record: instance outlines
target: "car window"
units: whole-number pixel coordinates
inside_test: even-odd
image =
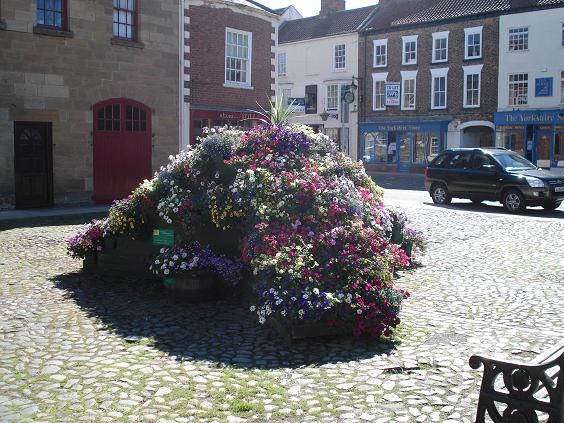
[[[438,156],[432,161],[431,166],[436,167],[443,167],[449,156],[449,154],[448,153],[444,153]]]
[[[521,170],[536,169],[536,166],[521,156],[513,152],[503,152],[505,153],[496,154],[495,158],[502,167],[506,170]]]
[[[471,166],[475,169],[483,169],[484,167],[488,168],[495,165],[492,159],[488,156],[484,154],[480,153],[476,153],[474,156],[473,161],[473,166]]]
[[[446,167],[458,169],[466,169],[471,167],[472,152],[459,152],[461,153],[456,153],[451,157],[446,166]]]

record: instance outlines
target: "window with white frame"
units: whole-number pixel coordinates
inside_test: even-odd
[[[562,23],[561,26],[561,46],[564,47],[564,23]]]
[[[402,65],[406,65],[417,64],[417,43],[418,35],[412,36],[403,36],[402,39],[403,46],[402,51]]]
[[[513,28],[509,29],[509,51],[519,51],[528,50],[528,27],[522,27],[520,28]]]
[[[286,59],[287,57],[286,52],[282,52],[278,54],[278,75],[281,76],[285,76],[286,74]]]
[[[474,66],[463,66],[464,76],[464,108],[476,108],[480,107],[481,95],[481,74],[483,65],[478,65]]]
[[[561,72],[560,73],[560,104],[564,104],[564,71],[563,71]]]
[[[528,73],[516,73],[509,75],[509,105],[528,105]]]
[[[346,49],[345,44],[339,44],[334,46],[334,69],[345,69],[346,63]]]
[[[373,40],[374,50],[374,56],[373,67],[383,67],[387,66],[387,38],[382,40]]]
[[[433,40],[433,44],[432,63],[439,63],[448,61],[448,43],[449,31],[442,32],[432,33]]]
[[[415,110],[416,102],[416,81],[417,71],[401,71],[402,85],[401,110]]]
[[[483,27],[479,26],[481,27],[465,28],[465,59],[478,59],[482,57],[482,31]]]
[[[251,82],[251,61],[252,39],[252,33],[228,28],[226,28],[225,61],[225,83],[229,85],[233,85],[250,86]]]
[[[289,105],[289,100],[291,97],[291,88],[281,88],[280,91],[280,98],[281,96],[283,106],[285,106]]]
[[[338,93],[339,89],[337,84],[332,84],[327,86],[327,100],[326,104],[327,106],[327,110],[337,110],[338,108]]]
[[[385,103],[385,86],[387,79],[388,73],[387,72],[383,73],[372,73],[373,83],[373,105],[372,110],[376,111],[386,110]]]
[[[432,79],[432,90],[431,109],[447,109],[447,82],[448,68],[441,68],[439,69],[431,69]]]

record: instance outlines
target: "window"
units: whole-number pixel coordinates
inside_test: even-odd
[[[561,28],[561,46],[564,47],[564,23],[562,23]]]
[[[431,156],[435,156],[438,155],[441,150],[441,147],[440,138],[433,135],[430,139],[430,150],[429,152]]]
[[[560,104],[564,104],[564,71],[563,71],[561,72],[560,73]]]
[[[374,40],[374,60],[373,67],[383,67],[387,66],[387,39],[382,40]]]
[[[442,68],[440,69],[431,69],[432,77],[432,94],[431,109],[447,109],[447,80],[448,68]]]
[[[470,28],[465,28],[465,59],[478,59],[482,57],[482,31],[483,27],[482,26],[478,27]]]
[[[472,152],[463,152],[461,153],[457,153],[451,156],[449,161],[446,163],[446,167],[449,168],[464,169],[468,169],[472,167]]]
[[[113,33],[114,37],[130,40],[137,40],[137,17],[136,0],[113,0]]]
[[[251,86],[251,61],[252,33],[226,28],[225,63],[225,83],[228,85]]]
[[[120,104],[112,104],[99,108],[97,114],[97,130],[102,131],[120,131]]]
[[[286,74],[286,53],[284,52],[278,54],[278,75],[281,76],[285,76]]]
[[[52,28],[58,30],[67,30],[67,0],[37,0],[37,8],[36,12],[37,16],[37,25],[40,26]]]
[[[317,114],[317,85],[309,85],[305,87],[305,96],[306,110],[306,114]]]
[[[385,86],[387,78],[388,72],[384,73],[376,73],[372,74],[373,82],[373,110],[375,111],[382,110],[386,110],[385,103]]]
[[[518,73],[516,74],[509,74],[509,105],[528,105],[528,73]]]
[[[289,100],[291,97],[291,88],[281,88],[280,93],[280,94],[282,101],[283,106],[285,106],[289,105]]]
[[[479,65],[475,66],[463,66],[464,76],[464,108],[475,108],[480,107],[480,103],[481,91],[480,87],[481,85],[481,72],[484,65]]]
[[[417,40],[418,36],[417,35],[413,36],[402,36],[403,45],[402,64],[404,65],[417,64]]]
[[[362,146],[361,144],[361,149],[364,153],[362,159],[364,162],[373,163],[377,162],[384,163],[388,162],[388,147],[387,132],[371,132],[364,134]]]
[[[338,108],[338,86],[337,84],[327,85],[327,110],[337,110]]]
[[[417,71],[401,71],[402,85],[401,110],[415,110],[416,100],[416,81]]]
[[[432,63],[439,63],[448,61],[448,41],[449,31],[444,31],[446,32],[441,32],[433,33],[432,38],[433,36],[433,50]]]
[[[147,120],[145,111],[137,107],[130,105],[126,105],[126,111],[125,130],[135,132],[146,132],[146,124]]]
[[[345,69],[346,61],[346,57],[345,44],[339,44],[334,47],[334,69]]]
[[[527,26],[522,28],[517,28],[509,29],[509,51],[517,51],[528,50],[528,30]]]

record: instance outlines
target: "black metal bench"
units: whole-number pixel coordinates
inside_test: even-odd
[[[486,412],[494,423],[536,423],[540,421],[539,416],[545,415],[547,423],[564,423],[564,379],[560,377],[564,363],[564,340],[528,363],[522,364],[474,355],[470,358],[469,363],[473,369],[478,369],[483,363],[484,371],[477,410],[476,423],[485,423]],[[499,405],[506,408],[500,411]]]

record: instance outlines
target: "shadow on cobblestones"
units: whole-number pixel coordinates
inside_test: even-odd
[[[261,369],[300,368],[325,364],[363,360],[389,354],[396,348],[393,343],[376,342],[367,338],[335,337],[296,342],[291,346],[285,345],[270,327],[260,326],[249,309],[250,303],[246,300],[234,297],[214,303],[196,304],[181,304],[166,298],[160,286],[154,282],[81,273],[70,273],[51,278],[57,288],[66,292],[66,296],[75,301],[80,308],[100,323],[102,328],[112,331],[123,338],[124,343],[157,348],[180,361],[195,360],[206,362],[215,367],[257,368]]]
[[[513,214],[505,210],[501,204],[493,203],[486,203],[474,204],[468,201],[459,201],[455,200],[449,205],[443,205],[435,204],[430,200],[424,203],[439,208],[450,210],[469,212],[498,215],[513,215]],[[560,208],[553,211],[548,211],[538,207],[536,208],[528,208],[518,215],[520,216],[542,218],[550,218],[552,219],[557,218],[564,219],[564,209]]]

